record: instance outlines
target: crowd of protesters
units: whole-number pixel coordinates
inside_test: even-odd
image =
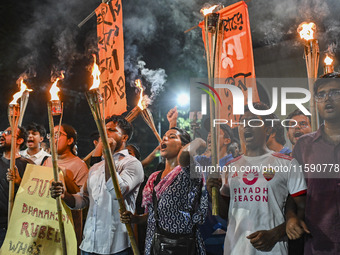
[[[291,123],[285,128],[277,121],[272,127],[267,119],[278,119],[277,115],[255,115],[245,106],[244,114],[239,118],[246,123],[233,130],[228,125],[220,125],[216,134],[218,166],[229,169],[214,177],[203,171],[198,173],[193,170],[212,166],[211,132],[207,136],[206,141],[201,138],[192,139],[186,130],[176,128],[178,115],[176,107],[168,111],[169,130],[164,134],[161,142],[150,155],[142,160],[138,145],[128,143],[133,133],[133,126],[122,116],[113,115],[105,120],[107,136],[118,175],[118,182],[128,211],[120,212],[111,177],[103,151],[103,145],[97,132],[91,135],[95,148],[86,165],[77,155],[77,131],[66,123],[55,127],[58,166],[64,177],[64,182],[52,182],[51,195],[54,199],[59,196],[71,210],[78,244],[78,254],[88,255],[99,254],[133,254],[125,224],[136,225],[135,233],[140,253],[148,255],[177,254],[246,255],[253,254],[340,254],[340,73],[330,73],[319,78],[314,85],[314,93],[321,125],[316,132],[312,132],[310,117],[297,108],[286,117]],[[52,167],[51,155],[43,145],[46,141],[46,129],[41,125],[32,123],[17,130],[15,149],[15,171],[9,170],[11,149],[11,127],[0,133],[0,149],[2,154],[0,162],[0,246],[4,241],[7,231],[9,180],[15,182],[15,193],[21,182],[27,163]],[[158,151],[163,160],[148,178],[142,169],[155,159]],[[218,189],[219,215],[212,215],[213,187]],[[255,127],[247,124],[249,119],[261,119],[266,125]],[[256,110],[269,110],[268,106],[260,102],[253,105]],[[88,208],[87,215],[82,212],[83,208]],[[286,145],[288,139],[291,146]]]

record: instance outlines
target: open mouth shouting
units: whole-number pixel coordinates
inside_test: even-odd
[[[254,139],[254,135],[252,131],[248,129],[244,131],[244,137],[246,142],[249,142],[253,140]]]

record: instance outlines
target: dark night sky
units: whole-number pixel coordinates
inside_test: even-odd
[[[89,134],[96,128],[83,93],[88,87],[90,74],[87,68],[91,62],[91,53],[95,51],[96,39],[96,18],[92,19],[80,29],[76,25],[101,3],[97,0],[61,0],[57,1],[20,0],[16,1],[2,1],[0,5],[0,80],[2,92],[0,96],[0,113],[1,119],[0,130],[8,127],[7,114],[7,106],[13,93],[17,91],[16,81],[23,72],[28,74],[27,82],[34,91],[30,98],[23,124],[33,121],[47,125],[46,103],[52,70],[66,70],[65,80],[60,83],[65,110],[64,121],[74,126],[79,134],[79,145],[82,156],[91,150],[86,141]],[[138,61],[143,61],[151,76],[143,77],[145,85],[150,93],[152,76],[156,76],[158,81],[154,85],[164,89],[155,99],[151,107],[154,113],[155,121],[159,121],[158,114],[160,110],[164,120],[166,112],[176,104],[175,95],[181,90],[189,91],[191,77],[206,77],[206,66],[200,29],[196,29],[186,34],[182,32],[197,24],[202,18],[199,11],[206,2],[199,0],[173,0],[169,1],[153,0],[123,0],[125,52],[125,64],[127,97],[129,109],[135,105],[136,101],[134,90],[130,85],[141,71],[137,68]],[[296,27],[303,21],[313,20],[322,33],[321,43],[323,52],[331,43],[335,43],[335,49],[339,48],[338,43],[340,31],[340,1],[336,0],[253,0],[248,3],[254,50],[264,47],[269,48],[296,37]],[[134,139],[143,149],[143,156],[156,145],[156,140],[140,118],[135,123],[138,128]],[[288,49],[280,50],[281,54],[290,54],[296,48],[300,47],[299,53],[302,57],[301,47],[296,42]],[[262,56],[254,61],[259,65],[271,56]],[[237,1],[221,2],[226,6]],[[168,123],[164,122],[162,128],[166,128]]]

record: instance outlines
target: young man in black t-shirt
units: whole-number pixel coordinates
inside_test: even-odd
[[[8,209],[9,187],[9,183],[7,180],[6,175],[10,166],[11,144],[11,139],[12,135],[11,128],[8,128],[4,131],[0,131],[0,151],[2,152],[2,156],[0,159],[0,246],[1,246],[5,238],[8,222]],[[27,133],[24,128],[19,127],[17,130],[17,137],[15,157],[16,157],[15,164],[18,170],[18,174],[16,174],[15,183],[15,194],[17,190],[24,173],[27,163],[35,164],[31,160],[21,157],[19,153],[19,149],[25,145],[27,138]]]

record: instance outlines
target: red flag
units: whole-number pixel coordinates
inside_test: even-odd
[[[126,96],[125,87],[124,64],[124,45],[122,19],[123,21],[121,0],[114,0],[107,4],[103,3],[96,9],[97,21],[97,31],[99,54],[99,67],[101,72],[100,79],[101,79],[100,90],[105,101],[105,118],[114,114],[120,115],[126,111]]]
[[[222,27],[218,37],[218,43],[216,47],[216,64],[214,78],[221,78],[219,83],[234,85],[241,89],[243,93],[246,105],[247,102],[247,91],[251,86],[253,94],[253,102],[258,101],[259,99],[255,79],[255,74],[253,54],[252,44],[247,6],[244,1],[242,1],[229,6],[217,12],[220,15],[219,18],[222,23]],[[233,101],[230,91],[227,89],[217,89],[219,95],[222,101],[221,109],[219,114],[219,118],[236,121],[240,118],[233,115]],[[202,29],[204,44],[205,42],[205,36],[204,21],[199,24]]]

